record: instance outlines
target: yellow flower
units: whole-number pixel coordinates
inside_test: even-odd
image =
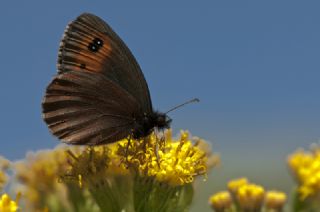
[[[140,176],[153,177],[158,181],[167,183],[170,185],[177,186],[187,184],[193,182],[194,178],[199,175],[205,175],[208,169],[208,157],[209,153],[204,152],[197,146],[200,142],[193,144],[189,137],[187,132],[182,132],[180,138],[177,140],[172,139],[170,130],[168,131],[163,141],[154,134],[153,134],[143,140],[136,140],[130,141],[129,147],[127,141],[120,141],[118,144],[118,148],[117,155],[123,158],[121,159],[126,165],[128,167],[135,170]]]
[[[53,202],[53,197],[58,199],[54,201],[59,201],[63,205],[68,205],[67,198],[67,189],[63,183],[59,183],[60,176],[65,174],[65,170],[67,170],[68,164],[68,158],[65,152],[69,148],[61,145],[56,148],[52,150],[45,150],[39,151],[35,153],[27,153],[27,159],[16,162],[14,165],[16,175],[15,176],[19,183],[20,183],[18,189],[22,191],[23,195],[26,199],[27,205],[28,210],[33,211],[39,210],[47,206],[48,202],[49,201]]]
[[[313,198],[320,194],[320,150],[319,146],[314,146],[312,151],[308,152],[302,151],[304,150],[299,150],[288,157],[288,164],[292,172],[298,183],[298,191],[300,195],[300,200],[304,200],[307,198]]]
[[[3,172],[0,170],[0,190],[2,190],[4,186],[7,181],[7,175]]]
[[[237,191],[236,196],[237,202],[238,202],[241,209],[245,211],[257,211],[261,209],[263,203],[264,197],[264,188],[261,186],[254,184],[246,184],[241,186],[240,186]]]
[[[6,173],[6,171],[9,167],[10,163],[11,162],[1,156],[0,157],[0,189],[1,191],[7,182],[8,178],[8,177]]]
[[[227,191],[221,191],[211,196],[209,200],[209,203],[215,211],[225,211],[229,209],[231,209],[233,203],[232,200],[230,193]]]
[[[1,196],[0,203],[0,211],[3,212],[16,212],[18,210],[18,206],[17,201],[11,200],[11,199],[8,194],[4,194]]]
[[[278,211],[282,211],[282,209],[286,201],[286,197],[287,198],[285,193],[277,191],[269,191],[266,193],[265,200],[265,205],[267,209]]]
[[[249,183],[247,178],[237,178],[239,179],[235,179],[228,182],[228,189],[231,193],[231,194],[235,195],[240,187]]]
[[[152,134],[150,136],[140,140],[130,140],[128,145],[128,139],[124,139],[116,143],[103,146],[91,147],[78,155],[68,152],[73,159],[72,166],[70,173],[77,178],[81,175],[82,183],[86,180],[87,176],[94,173],[95,177],[99,176],[128,175],[130,171],[143,177],[153,177],[160,182],[165,182],[171,185],[181,185],[191,183],[197,175],[205,175],[209,166],[218,163],[218,156],[212,155],[210,151],[205,152],[197,146],[201,144],[203,146],[204,141],[202,140],[192,144],[187,132],[182,132],[181,137],[177,140],[172,139],[171,135],[171,131],[167,131],[163,140]]]
[[[84,151],[77,153],[68,150],[70,168],[68,172],[68,177],[78,183],[81,188],[87,188],[99,207],[105,211],[132,210],[130,205],[127,201],[134,200],[134,206],[138,211],[144,207],[149,208],[166,207],[180,207],[187,208],[191,202],[190,199],[193,189],[191,184],[197,175],[205,175],[210,165],[216,164],[218,160],[216,155],[211,154],[211,151],[203,151],[199,146],[203,146],[203,141],[199,141],[194,143],[189,139],[187,131],[182,133],[179,139],[172,139],[170,131],[167,131],[164,136],[160,136],[153,133],[149,136],[139,140],[131,139],[125,139],[112,144],[99,146],[89,147]]]
[[[1,170],[7,170],[10,166],[11,162],[7,159],[1,156],[0,157],[0,166]]]

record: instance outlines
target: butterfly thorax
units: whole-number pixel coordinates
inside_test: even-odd
[[[166,114],[162,113],[156,111],[150,114],[145,113],[143,117],[140,117],[135,120],[133,130],[133,138],[137,139],[148,135],[152,132],[155,127],[161,130],[162,129],[166,129],[170,127],[171,120]]]

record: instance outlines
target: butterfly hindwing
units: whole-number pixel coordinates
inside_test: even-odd
[[[100,73],[95,73],[88,71],[68,71],[68,72],[57,75],[52,81],[47,88],[45,97],[43,101],[43,117],[52,133],[64,142],[74,144],[101,144],[114,142],[126,137],[130,132],[133,126],[133,115],[139,113],[138,108],[138,102],[126,91]]]

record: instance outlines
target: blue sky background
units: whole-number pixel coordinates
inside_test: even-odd
[[[172,113],[173,127],[176,133],[181,129],[189,129],[193,134],[214,142],[212,147],[222,155],[222,166],[215,174],[225,180],[245,175],[259,183],[268,183],[273,186],[274,174],[264,177],[264,173],[276,173],[285,176],[285,183],[289,178],[285,163],[286,155],[299,147],[307,147],[320,138],[320,100],[319,96],[320,86],[320,24],[319,1],[211,1],[194,4],[190,1],[151,3],[147,1],[138,3],[102,1],[37,1],[21,2],[13,1],[1,1],[0,6],[0,57],[1,62],[0,93],[0,120],[1,143],[0,154],[11,159],[23,158],[27,151],[53,147],[60,142],[50,135],[41,117],[41,100],[47,85],[55,74],[58,45],[66,24],[83,12],[92,12],[107,21],[127,44],[140,64],[148,82],[155,108],[164,111],[192,97],[200,97],[201,103],[184,107]]]

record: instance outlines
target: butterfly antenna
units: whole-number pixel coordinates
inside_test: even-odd
[[[165,113],[166,114],[174,110],[176,110],[176,109],[188,104],[197,102],[201,101],[197,98],[195,98],[190,100],[189,100],[181,104],[174,107]]]

